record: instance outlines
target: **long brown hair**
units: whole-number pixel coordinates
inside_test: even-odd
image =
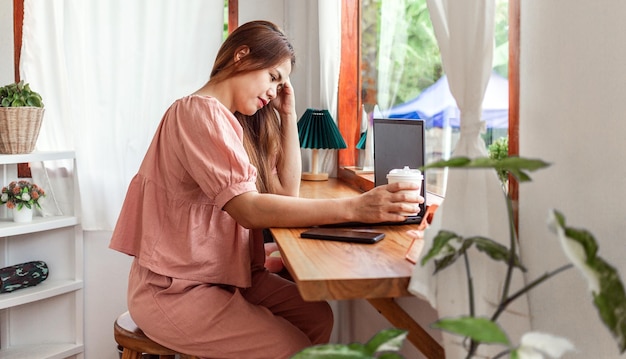
[[[252,21],[242,25],[233,31],[224,42],[219,50],[211,73],[210,82],[220,82],[232,76],[276,66],[286,59],[291,59],[292,69],[295,65],[295,54],[294,49],[281,29],[273,23],[266,21]],[[244,146],[252,164],[258,169],[257,186],[259,192],[274,192],[271,179],[272,173],[276,164],[282,159],[282,138],[280,128],[280,118],[272,106],[265,106],[250,117],[237,112],[235,114],[244,129]],[[234,57],[237,51],[245,47],[249,49],[248,54],[240,59],[235,67]]]

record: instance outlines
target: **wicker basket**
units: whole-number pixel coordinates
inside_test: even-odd
[[[33,152],[39,133],[43,116],[44,109],[37,107],[0,107],[0,154],[23,154]]]

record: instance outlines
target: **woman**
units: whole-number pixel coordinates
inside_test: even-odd
[[[289,77],[295,61],[294,51],[283,32],[273,24],[265,21],[256,21],[242,25],[230,35],[219,50],[209,81],[199,90],[174,102],[165,114],[137,174],[132,180],[109,247],[135,257],[129,277],[128,308],[134,320],[153,340],[181,352],[209,358],[287,358],[306,347],[328,341],[332,328],[332,312],[326,302],[304,302],[293,283],[267,271],[263,266],[265,257],[261,229],[271,227],[293,227],[352,221],[370,222],[404,220],[399,212],[416,211],[423,198],[399,190],[414,188],[408,183],[381,186],[354,198],[312,200],[297,198],[301,171],[294,93]]]

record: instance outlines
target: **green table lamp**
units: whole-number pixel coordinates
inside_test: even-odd
[[[300,143],[300,147],[312,149],[312,153],[311,172],[305,172],[301,175],[303,180],[318,181],[328,180],[328,173],[319,172],[318,157],[318,149],[342,149],[347,148],[346,144],[328,110],[322,109],[322,110],[308,108],[298,122],[298,130]]]

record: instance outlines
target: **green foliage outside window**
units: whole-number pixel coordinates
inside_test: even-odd
[[[426,88],[432,85],[443,75],[443,71],[439,49],[434,33],[426,0],[404,0],[406,8],[404,18],[394,20],[393,24],[381,24],[381,8],[388,2],[394,0],[362,0],[361,39],[361,60],[362,90],[363,103],[372,105],[376,103],[378,70],[378,50],[381,26],[395,26],[407,31],[406,43],[400,43],[394,44],[390,58],[395,61],[393,78],[399,81],[397,91],[392,101],[393,105],[401,104],[416,97]],[[508,0],[496,0],[494,70],[504,77],[508,77]],[[366,105],[367,112],[371,109]]]

